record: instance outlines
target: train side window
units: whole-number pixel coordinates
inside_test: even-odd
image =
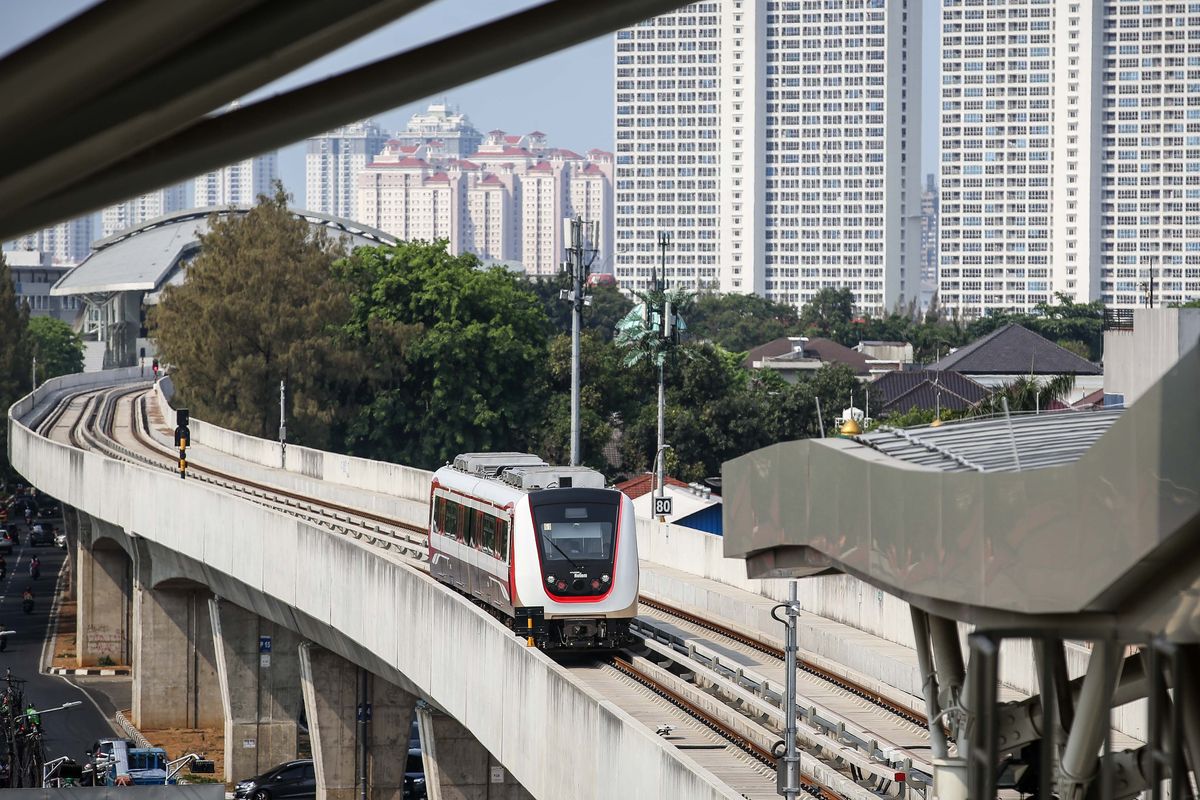
[[[509,552],[509,521],[505,519],[497,520],[496,540],[497,542],[497,551],[498,557],[506,561],[508,560]]]
[[[469,547],[474,547],[476,543],[476,517],[478,513],[475,509],[464,507],[463,510],[465,516],[462,527],[463,531],[463,540]]]
[[[489,514],[484,513],[482,517],[481,534],[481,546],[483,551],[490,556],[496,556],[495,545],[495,535],[496,519]]]
[[[445,534],[450,538],[455,539],[459,538],[458,520],[460,515],[460,506],[456,503],[447,501],[445,511]]]
[[[437,497],[434,502],[433,517],[433,522],[432,526],[435,532],[443,532],[445,529],[445,500],[441,497]]]

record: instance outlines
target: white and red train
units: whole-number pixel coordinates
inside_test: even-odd
[[[589,468],[549,466],[537,456],[519,453],[471,453],[457,456],[452,464],[437,470],[432,480],[429,537],[430,572],[434,577],[511,619],[515,631],[543,649],[616,648],[629,641],[629,624],[638,609],[639,566],[632,500],[618,490],[605,488],[603,475]]]

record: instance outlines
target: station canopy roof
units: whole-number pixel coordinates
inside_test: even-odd
[[[723,464],[724,555],[745,560],[750,578],[791,578],[835,572],[847,573],[930,612],[981,625],[1052,628],[1066,623],[1091,629],[1167,632],[1199,608],[1190,592],[1200,571],[1200,471],[1196,467],[1200,428],[1196,426],[1195,387],[1200,384],[1200,348],[1187,352],[1157,383],[1125,410],[1076,411],[953,422],[937,427],[879,431],[851,438],[808,439],[771,445]]]
[[[98,294],[131,291],[143,291],[155,295],[167,285],[183,281],[182,267],[199,251],[199,236],[208,231],[210,215],[242,215],[251,209],[247,206],[221,208],[199,208],[159,217],[99,240],[93,246],[94,250],[86,259],[56,282],[50,293],[55,296]],[[333,238],[345,238],[347,248],[395,243],[395,238],[381,231],[347,220],[307,211],[296,211],[295,215],[308,221],[312,226],[326,229]]]

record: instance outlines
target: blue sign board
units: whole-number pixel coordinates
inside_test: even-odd
[[[260,654],[269,654],[272,650],[272,638],[269,636],[259,636],[259,650]]]

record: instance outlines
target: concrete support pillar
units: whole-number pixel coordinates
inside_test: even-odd
[[[76,509],[63,503],[63,528],[67,541],[66,551],[67,571],[64,585],[60,587],[66,600],[76,600],[78,596],[77,590],[78,584],[78,556],[77,552],[80,539],[80,514]]]
[[[316,773],[318,800],[351,800],[360,796],[364,782],[368,788],[367,796],[376,800],[398,800],[402,797],[411,723],[416,700],[414,696],[311,642],[306,642],[299,647],[302,688]],[[369,720],[360,718],[360,705],[369,704]]]
[[[221,728],[225,722],[217,672],[209,605],[212,595],[207,589],[189,582],[152,588],[138,580],[134,589],[133,684],[133,722],[141,729],[182,728]]]
[[[224,766],[226,783],[260,774],[271,766],[297,757],[298,721],[303,703],[300,683],[299,650],[301,636],[238,606],[214,598],[208,602],[224,718]]]
[[[93,542],[80,539],[75,563],[78,577],[77,630],[77,662],[79,666],[94,666],[107,657],[114,663],[128,664],[130,659],[129,641],[131,606],[132,562],[128,555],[116,544],[107,539]]]
[[[418,704],[417,716],[426,781],[427,796],[429,800],[531,800],[532,796],[511,776],[474,736],[453,718],[432,709],[424,704]]]

